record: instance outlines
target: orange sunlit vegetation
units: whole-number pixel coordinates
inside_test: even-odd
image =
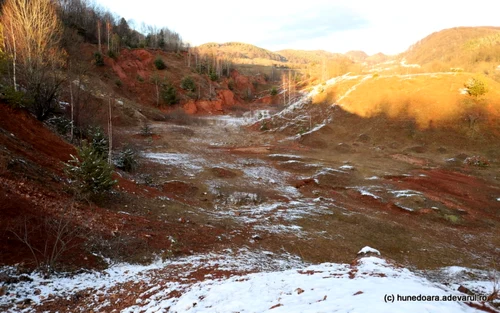
[[[500,115],[500,83],[486,77],[483,78],[488,87],[488,92],[482,97],[481,101],[472,102],[469,95],[465,92],[464,85],[475,74],[467,73],[454,73],[452,74],[428,74],[422,75],[362,76],[348,80],[342,80],[328,87],[314,98],[314,103],[327,102],[340,104],[348,111],[364,117],[369,117],[379,114],[385,114],[393,118],[410,118],[415,120],[420,128],[425,128],[455,121],[467,115],[469,110],[483,111],[490,118],[494,118]]]

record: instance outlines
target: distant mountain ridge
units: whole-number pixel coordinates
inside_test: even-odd
[[[267,59],[272,61],[285,62],[287,61],[286,58],[279,54],[263,48],[258,47],[254,45],[243,43],[238,42],[218,43],[211,42],[198,46],[197,49],[202,53],[212,53],[218,56],[222,56],[229,57],[235,59]]]
[[[369,56],[366,52],[358,50],[354,50],[352,51],[348,51],[345,55],[353,60],[353,61],[358,62],[364,62]]]
[[[338,53],[334,53],[323,50],[301,50],[287,49],[278,51],[276,52],[283,56],[291,63],[302,64],[314,63],[319,64],[324,60],[328,60],[345,59],[346,57],[345,55]]]
[[[272,51],[250,44],[237,42],[219,43],[206,43],[196,48],[201,52],[229,58],[237,63],[248,64],[258,64],[268,66],[272,64],[279,66],[303,68],[309,66],[320,67],[327,63],[337,63],[344,67],[353,64],[360,67],[367,65],[371,66],[397,59],[422,68],[421,71],[434,72],[456,70],[462,70],[472,72],[492,73],[500,75],[497,69],[500,63],[500,27],[488,26],[481,27],[458,27],[441,30],[433,33],[415,43],[406,51],[396,56],[391,56],[379,53],[370,56],[366,52],[358,50],[350,51],[344,54],[331,52],[323,50],[302,50],[286,49],[278,51]]]
[[[238,42],[217,43],[213,42],[209,42],[196,47],[200,53],[214,55],[242,61],[246,63],[252,60],[259,60],[262,62],[274,63],[282,65],[289,64],[299,65],[316,64],[320,64],[325,61],[334,62],[338,61],[352,63],[352,62],[361,63],[367,61],[370,63],[376,61],[386,61],[389,57],[380,53],[375,55],[371,56],[362,51],[351,51],[345,54],[331,52],[323,50],[305,50],[287,49],[276,51],[272,51],[250,44]]]

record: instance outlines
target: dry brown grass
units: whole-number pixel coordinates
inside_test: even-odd
[[[431,34],[414,45],[403,55],[407,59],[409,63],[417,63],[421,65],[429,64],[437,61],[445,63],[450,67],[464,67],[484,59],[490,59],[491,61],[498,60],[498,56],[496,53],[496,47],[490,45],[492,37],[500,35],[500,28],[496,27],[459,27],[444,30]]]
[[[468,96],[461,93],[465,82],[475,75],[470,73],[455,73],[453,74],[431,74],[419,76],[381,76],[370,78],[362,82],[360,78],[339,83],[331,87],[332,91],[328,90],[314,99],[316,103],[322,103],[326,98],[329,102],[327,95],[336,94],[339,102],[348,111],[364,117],[370,117],[382,113],[392,118],[414,118],[421,129],[462,119],[468,108],[464,103]],[[486,76],[485,80],[488,86],[488,92],[484,98],[484,109],[491,119],[500,115],[500,84]],[[357,86],[350,93],[346,94],[353,86]]]

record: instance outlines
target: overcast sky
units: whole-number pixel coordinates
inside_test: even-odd
[[[344,53],[350,50],[362,50],[370,54],[381,52],[388,54],[396,54],[404,51],[412,44],[435,31],[458,26],[500,26],[500,15],[494,0],[453,1],[433,0],[392,1],[388,0],[305,0],[301,1],[263,0],[242,1],[238,0],[142,0],[138,1],[110,0],[94,0],[98,3],[128,20],[134,20],[137,25],[143,22],[161,27],[165,26],[179,33],[184,40],[196,45],[208,42],[224,42],[235,41],[253,44],[274,51],[287,48],[310,50],[322,49],[327,51]]]

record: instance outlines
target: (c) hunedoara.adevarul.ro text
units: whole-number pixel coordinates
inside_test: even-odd
[[[440,296],[432,295],[411,295],[387,294],[384,296],[384,300],[386,303],[401,302],[414,302],[437,301],[447,301],[464,302],[468,302],[487,301],[487,296],[481,295],[444,295]]]

